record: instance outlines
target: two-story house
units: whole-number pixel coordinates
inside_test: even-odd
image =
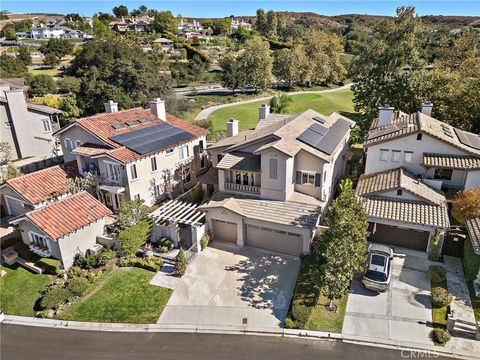
[[[259,111],[259,122],[256,129],[238,132],[238,122],[234,119],[227,121],[228,137],[208,147],[213,166],[218,172],[217,176],[210,176],[212,171],[205,175],[205,179],[216,178],[218,190],[210,202],[200,208],[206,212],[206,220],[215,240],[221,240],[234,243],[240,246],[249,245],[297,256],[302,253],[308,253],[315,230],[321,218],[325,214],[337,183],[344,172],[347,155],[349,135],[355,123],[351,120],[335,113],[325,116],[312,110],[308,110],[298,115],[285,115],[269,114],[269,107],[263,104]]]
[[[24,86],[19,86],[8,81],[4,80],[0,80],[0,141],[8,143],[12,151],[12,160],[31,157],[38,159],[53,157],[57,154],[58,149],[53,133],[60,128],[58,115],[62,112],[50,107],[27,102],[24,90]]]
[[[430,249],[435,234],[439,231],[441,239],[439,247],[442,248],[445,232],[450,228],[447,203],[449,196],[459,191],[474,187],[480,187],[480,139],[479,135],[460,130],[431,117],[432,104],[427,102],[422,104],[420,113],[406,114],[389,106],[380,107],[378,118],[374,120],[365,143],[366,155],[366,163],[365,174],[360,177],[356,191],[368,213],[371,224],[371,240],[394,245],[408,247],[426,251]]]
[[[197,183],[196,175],[208,169],[207,160],[204,151],[207,131],[188,122],[166,113],[164,100],[156,99],[150,103],[150,109],[136,108],[118,111],[118,104],[110,101],[104,105],[107,112],[80,119],[56,132],[62,146],[65,162],[76,161],[80,174],[92,173],[96,179],[99,199],[113,210],[117,210],[123,201],[142,199],[146,205],[151,205],[166,197],[192,187]]]

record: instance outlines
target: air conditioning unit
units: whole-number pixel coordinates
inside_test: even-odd
[[[95,245],[88,249],[87,252],[91,255],[95,255],[99,254],[102,250],[103,249],[103,245],[99,244],[95,244]]]

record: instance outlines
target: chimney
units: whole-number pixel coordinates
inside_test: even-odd
[[[267,119],[270,114],[270,106],[265,104],[262,104],[259,108],[259,120],[263,120]]]
[[[160,99],[161,98],[155,98],[154,100],[150,101],[150,106],[151,112],[161,120],[166,121],[165,101]]]
[[[378,123],[377,127],[380,127],[385,126],[391,124],[393,117],[394,107],[392,107],[388,105],[385,105],[381,107],[380,106],[379,111]]]
[[[421,104],[421,113],[422,113],[428,116],[431,116],[433,107],[433,103],[429,101],[426,101]]]
[[[236,136],[238,133],[238,120],[232,118],[228,120],[226,124],[227,126],[227,133],[228,137]]]
[[[105,111],[107,113],[113,113],[118,112],[118,103],[115,102],[111,100],[110,100],[106,103],[104,103]]]

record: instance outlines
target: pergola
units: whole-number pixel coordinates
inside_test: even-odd
[[[149,215],[150,218],[156,222],[162,220],[167,220],[176,223],[180,223],[195,226],[201,226],[200,220],[205,217],[205,213],[198,210],[199,205],[186,202],[178,200],[170,200]]]

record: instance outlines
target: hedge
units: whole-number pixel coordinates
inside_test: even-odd
[[[188,58],[191,59],[196,55],[198,55],[203,62],[210,63],[210,58],[203,52],[193,47],[189,44],[184,42],[172,33],[171,32],[165,31],[163,34],[163,36],[176,43],[178,46],[186,49]]]
[[[61,261],[57,259],[51,258],[40,258],[36,263],[36,265],[44,269],[45,273],[55,275],[59,274],[61,270]]]
[[[120,267],[135,267],[144,269],[149,271],[158,272],[161,268],[163,264],[163,260],[157,257],[141,258],[133,256],[125,257],[120,260]]]
[[[41,301],[41,307],[44,309],[52,309],[56,310],[60,308],[60,306],[66,303],[72,297],[72,293],[63,287],[56,286],[54,287],[50,287],[44,295]]]
[[[480,266],[480,256],[475,254],[470,240],[466,239],[464,246],[463,263],[465,274],[466,280],[470,282],[475,280]]]
[[[75,296],[80,297],[84,295],[87,290],[89,286],[89,281],[85,278],[81,277],[77,277],[69,280],[68,281],[66,289],[72,294]]]
[[[152,223],[145,219],[140,221],[134,225],[126,229],[119,233],[119,241],[121,245],[123,251],[126,256],[130,256],[135,255],[139,248],[144,243],[149,239],[152,228]]]
[[[278,50],[292,47],[287,43],[278,41],[266,38],[264,38],[265,40],[269,42],[270,49],[273,50]]]

